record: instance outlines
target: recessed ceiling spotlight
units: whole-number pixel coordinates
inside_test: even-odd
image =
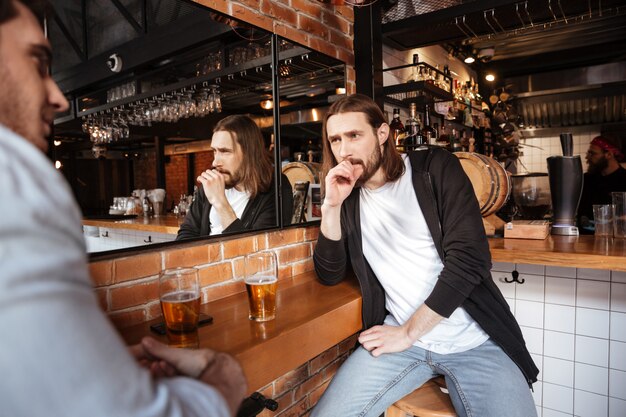
[[[493,82],[495,79],[495,75],[491,73],[489,73],[485,75],[485,80],[491,82]]]
[[[467,56],[464,60],[465,63],[470,64],[474,63],[475,62],[475,58],[472,56]]]

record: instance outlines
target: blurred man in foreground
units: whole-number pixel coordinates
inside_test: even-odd
[[[43,153],[48,145],[46,140],[55,112],[67,110],[68,103],[49,74],[51,50],[38,21],[43,17],[45,5],[42,1],[0,0],[0,199],[4,202],[0,206],[0,360],[2,416],[60,416],[231,416],[236,412],[245,392],[245,380],[241,368],[232,357],[205,349],[194,351],[172,349],[149,338],[128,350],[99,307],[90,282],[81,227],[81,215],[68,186]]]

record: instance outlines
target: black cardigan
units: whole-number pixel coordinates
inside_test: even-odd
[[[275,194],[274,182],[265,193],[260,193],[254,198],[249,200],[241,216],[224,229],[222,233],[227,233],[278,226],[276,215]],[[176,240],[186,239],[210,235],[210,216],[211,205],[206,197],[203,188],[199,187],[196,197],[179,229]],[[282,174],[281,183],[281,200],[283,224],[290,224],[293,208],[293,196],[291,186],[287,177]]]
[[[506,301],[491,278],[491,257],[478,204],[471,184],[456,157],[441,148],[430,148],[409,153],[412,170],[411,174],[415,193],[438,252],[444,266],[431,293],[425,301],[427,306],[444,317],[449,317],[457,307],[462,306],[482,328],[507,354],[519,367],[530,385],[537,380],[538,371],[527,349],[520,329]],[[321,281],[328,285],[336,284],[344,278],[348,265],[352,268],[359,282],[363,298],[362,317],[364,328],[382,324],[387,314],[384,290],[363,255],[360,221],[359,189],[354,189],[341,208],[342,239],[338,241],[331,241],[320,233],[313,257],[316,271]]]

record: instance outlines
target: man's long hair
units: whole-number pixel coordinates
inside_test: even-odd
[[[354,112],[363,113],[372,129],[375,136],[378,137],[377,131],[383,123],[387,123],[382,111],[374,101],[367,96],[360,94],[354,94],[340,99],[332,104],[324,119],[323,126],[323,138],[322,142],[323,156],[322,172],[324,178],[329,170],[338,164],[338,162],[333,154],[327,135],[327,121],[331,116],[343,113]],[[387,139],[383,145],[381,166],[385,175],[387,182],[392,182],[398,179],[404,172],[405,166],[401,156],[396,150],[394,141]]]
[[[256,197],[259,193],[268,191],[272,185],[273,173],[272,159],[268,151],[265,149],[263,137],[261,131],[251,118],[243,115],[233,115],[225,117],[218,122],[212,132],[225,131],[230,133],[235,143],[241,147],[243,158],[240,168],[241,182],[245,190],[250,194],[250,198]]]
[[[46,0],[0,0],[0,25],[8,21],[9,21],[17,16],[17,10],[15,6],[16,1],[27,7],[35,16],[42,26],[45,17],[50,18],[54,12],[54,11],[50,3]]]

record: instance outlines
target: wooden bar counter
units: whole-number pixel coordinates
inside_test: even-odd
[[[240,361],[248,380],[250,393],[257,390],[306,362],[360,330],[361,326],[361,296],[356,280],[349,279],[335,286],[324,286],[317,281],[314,271],[278,282],[276,319],[263,323],[254,322],[248,319],[248,306],[246,292],[241,293],[201,305],[201,311],[214,317],[213,324],[200,327],[199,332],[200,347],[231,353]],[[153,321],[120,330],[127,343],[132,344],[139,342],[143,336],[149,335],[166,342],[166,337],[157,335],[149,330],[149,325],[158,321]]]
[[[626,271],[626,239],[608,238],[596,238],[592,236],[550,236],[543,240],[517,239],[490,238],[489,243],[493,261],[500,262],[535,264],[565,267],[587,268],[609,270]]]
[[[167,215],[156,217],[145,217],[140,215],[134,218],[122,219],[83,219],[82,224],[88,226],[92,226],[121,229],[127,229],[157,233],[172,234],[177,234],[180,225],[185,218],[172,215]]]

